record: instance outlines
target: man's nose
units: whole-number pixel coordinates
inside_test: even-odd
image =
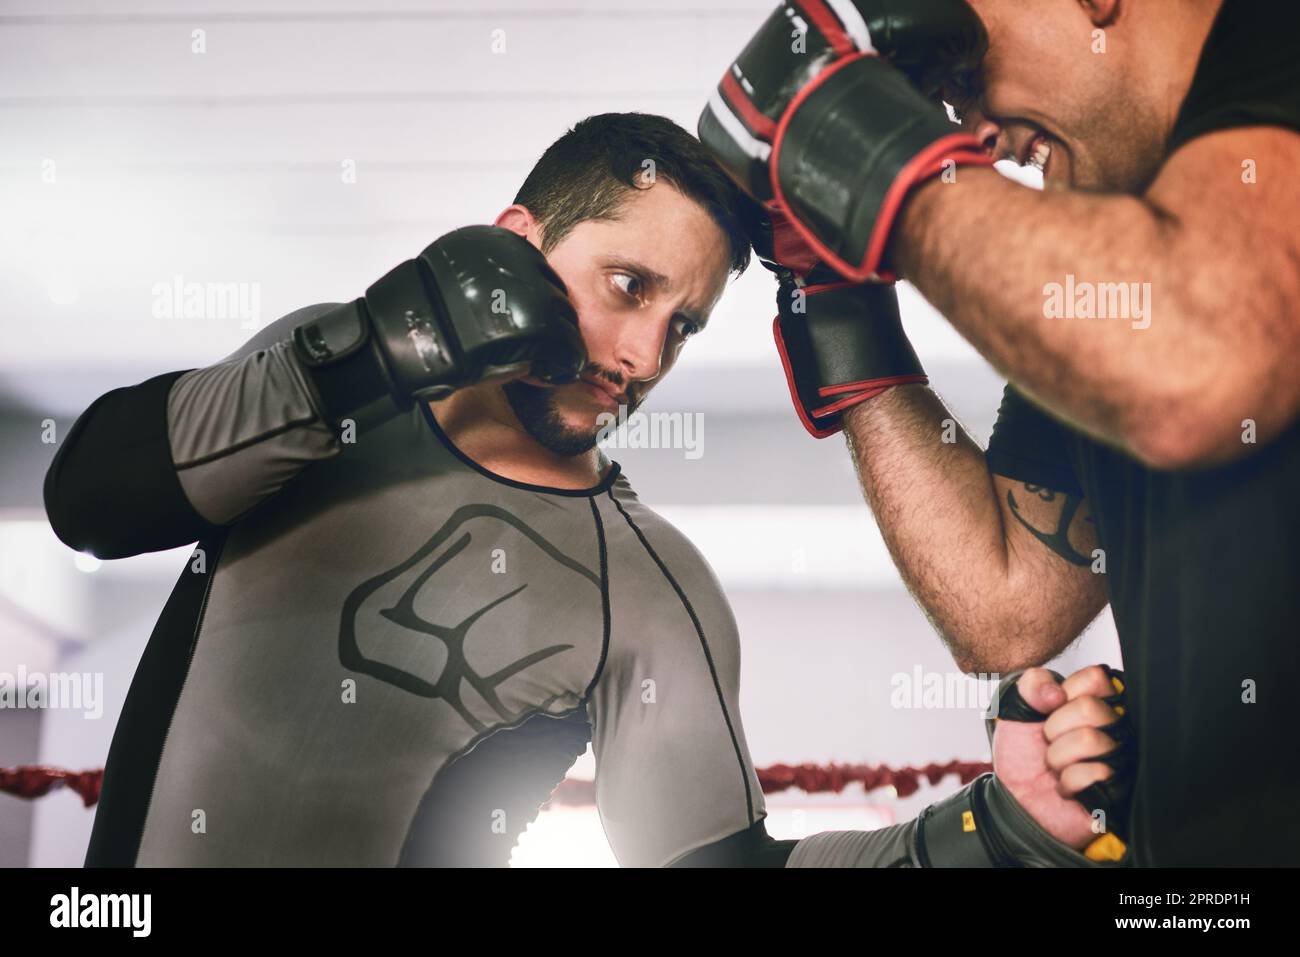
[[[618,342],[616,357],[620,370],[631,381],[654,379],[659,373],[668,322],[660,322],[637,324],[625,330]]]

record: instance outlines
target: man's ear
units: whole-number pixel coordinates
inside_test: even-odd
[[[541,224],[526,207],[519,204],[512,204],[500,213],[494,221],[494,225],[511,230],[540,248],[542,239],[542,231]]]
[[[1079,0],[1080,5],[1088,15],[1091,21],[1095,27],[1102,28],[1112,25],[1119,14],[1120,0]]]

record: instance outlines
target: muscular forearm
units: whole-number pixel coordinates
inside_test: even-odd
[[[902,386],[854,408],[845,416],[845,431],[862,488],[899,571],[959,661],[970,652],[971,636],[996,630],[988,619],[1005,607],[998,597],[1005,590],[1006,558],[999,513],[981,451],[955,421],[936,395],[924,386]],[[972,596],[988,596],[987,602]]]
[[[1206,281],[1202,256],[1187,247],[1180,224],[1149,201],[1120,195],[1036,191],[1017,185],[989,170],[962,171],[955,183],[932,182],[913,195],[896,234],[894,256],[901,270],[1000,371],[1046,407],[1081,428],[1156,465],[1176,465],[1172,443],[1202,427],[1194,418],[1223,392],[1227,381],[1222,333],[1207,316],[1228,307],[1221,284]],[[1085,289],[1080,283],[1091,283],[1097,310],[1125,313],[1111,318],[1047,318],[1058,303],[1070,314],[1084,310],[1068,293]],[[1127,309],[1120,288],[1101,284],[1127,284]]]
[[[929,388],[904,385],[852,409],[845,417],[845,429],[862,488],[901,575],[963,670],[1007,670],[1039,663],[1078,633],[1075,617],[1034,599],[1043,594],[1042,580],[1027,588],[1020,569],[1009,559],[1000,509],[983,453]]]

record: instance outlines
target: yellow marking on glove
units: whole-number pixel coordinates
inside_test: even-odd
[[[1112,833],[1107,832],[1095,839],[1084,851],[1084,856],[1092,861],[1099,862],[1109,861],[1114,862],[1122,860],[1127,850],[1126,843]]]

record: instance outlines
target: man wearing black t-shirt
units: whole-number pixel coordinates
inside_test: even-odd
[[[1293,368],[1300,341],[1300,65],[1290,50],[1300,29],[1296,5],[1249,0],[1042,0],[970,0],[984,31],[978,67],[955,62],[941,89],[962,120],[962,132],[927,115],[939,90],[908,70],[908,46],[931,35],[974,37],[951,3],[808,2],[789,15],[812,58],[794,82],[770,83],[790,66],[778,44],[750,43],[700,120],[704,140],[773,216],[776,244],[761,253],[786,269],[778,337],[799,416],[814,435],[846,432],[864,490],[902,574],[964,669],[1005,671],[1047,661],[1062,652],[1110,601],[1129,679],[1139,757],[1132,810],[1132,858],[1145,866],[1300,864],[1300,768],[1294,758],[1300,723],[1287,699],[1300,688],[1300,376]],[[887,281],[898,275],[912,282],[1009,381],[987,454],[959,429],[906,348]],[[1030,190],[986,168],[992,159],[1011,159],[1043,169],[1046,191]]]

